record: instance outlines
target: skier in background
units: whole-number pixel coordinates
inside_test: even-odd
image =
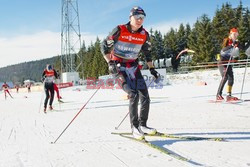
[[[58,102],[63,102],[61,99],[63,98],[60,96],[59,89],[56,83],[54,83],[54,89],[57,95]],[[55,73],[57,73],[59,79],[59,71],[56,71],[53,66],[53,69]]]
[[[54,99],[54,84],[55,78],[58,78],[58,76],[56,72],[53,68],[52,65],[48,64],[42,75],[42,79],[44,83],[44,87],[46,96],[45,98],[44,105],[44,111],[46,114],[47,110],[46,112],[47,107],[48,99],[50,99],[49,104],[49,109],[52,110],[53,110],[52,104]]]
[[[32,92],[31,91],[31,83],[28,83],[27,88],[28,89],[28,93]]]
[[[62,102],[62,99],[61,101],[62,97],[60,95],[58,85],[57,87],[56,83],[54,83],[54,91],[56,92],[57,96],[58,102]]]
[[[19,85],[17,84],[15,86],[17,94],[19,91]]]
[[[159,73],[155,69],[152,63],[151,54],[151,45],[148,32],[144,29],[142,25],[146,16],[146,15],[143,9],[139,7],[133,7],[130,12],[129,20],[130,20],[127,24],[119,25],[114,29],[102,43],[101,48],[102,53],[105,59],[108,64],[110,73],[116,76],[121,80],[123,89],[129,96],[129,104],[130,120],[132,131],[134,138],[139,139],[144,139],[144,133],[151,134],[156,134],[156,129],[147,127],[147,123],[149,111],[150,100],[147,87],[142,75],[138,66],[138,56],[141,50],[144,54],[151,74],[157,79],[159,77]],[[140,98],[141,104],[140,114],[138,116],[138,104]]]
[[[240,100],[236,97],[233,97],[232,94],[232,89],[234,82],[234,77],[232,65],[228,65],[226,64],[231,63],[228,61],[234,59],[232,58],[236,58],[240,55],[238,54],[233,57],[231,57],[233,52],[239,52],[239,43],[237,39],[239,34],[237,29],[236,28],[232,28],[230,31],[229,35],[228,37],[224,39],[222,46],[222,51],[221,49],[220,56],[218,62],[218,66],[222,79],[219,86],[216,97],[216,100],[224,100],[223,96],[222,95],[223,89],[226,83],[227,82],[228,82],[227,89],[227,94],[226,99],[227,101],[234,100]],[[224,63],[225,65],[220,65]]]
[[[4,91],[5,99],[7,99],[7,92],[11,98],[13,98],[8,89],[9,89],[9,85],[5,82],[4,83],[2,86],[2,90]]]
[[[181,61],[180,56],[181,58],[182,54],[187,53],[195,53],[195,51],[191,50],[187,48],[185,49],[180,52],[179,53],[177,56],[173,56],[171,59],[171,63],[173,68],[173,72],[177,72],[178,71],[178,67],[180,63],[180,59]]]

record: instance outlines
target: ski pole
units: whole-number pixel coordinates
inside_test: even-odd
[[[125,120],[129,113],[129,111],[128,111],[124,118],[122,120],[117,127],[114,128],[117,130],[118,130],[118,129],[123,122]]]
[[[98,91],[101,87],[103,85],[100,85],[88,100],[82,107],[78,112],[69,123],[61,133],[56,139],[53,143],[52,141],[51,144],[55,144],[57,141],[67,129],[76,118],[78,116],[88,103],[94,96]]]
[[[242,97],[243,89],[245,80],[245,76],[248,64],[248,59],[250,56],[250,47],[246,50],[245,54],[247,55],[247,61],[245,67],[245,71],[244,72],[242,84],[241,91],[240,100]]]
[[[226,69],[224,72],[224,74],[220,83],[219,88],[217,92],[218,95],[219,93],[219,92],[223,84],[223,82],[227,74],[228,69],[230,64],[233,57],[237,55],[237,53],[234,49],[232,53],[233,54],[231,54],[227,64]]]
[[[40,113],[42,102],[44,94],[43,89],[44,91],[44,82],[43,84],[43,88],[41,92],[42,92],[40,103],[39,108],[39,113]]]
[[[124,118],[122,120],[119,124],[119,125],[115,127],[115,128],[117,131],[120,126],[124,121],[125,120],[129,113],[129,111],[128,111]],[[148,84],[147,88],[148,87],[153,83],[154,79]]]

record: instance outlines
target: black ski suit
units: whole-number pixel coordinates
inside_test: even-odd
[[[227,61],[231,60],[229,59],[233,60],[233,57],[231,57],[233,47],[234,47],[231,40],[229,38],[225,38],[227,39],[224,39],[224,45],[221,51],[220,56],[220,60],[218,62],[218,66],[222,79],[219,86],[217,93],[217,95],[222,95],[223,89],[227,81],[228,81],[228,86],[230,86],[232,87],[234,83],[234,77],[232,65],[228,65],[226,64],[231,63]],[[222,65],[223,64],[224,64],[226,65]],[[232,92],[227,92],[230,93]]]
[[[45,69],[42,75],[42,77],[44,81],[44,87],[46,96],[45,98],[44,105],[44,109],[48,108],[47,107],[48,99],[50,99],[49,104],[51,107],[54,99],[54,78],[58,78],[58,75],[55,70],[53,70],[49,71]]]
[[[137,51],[142,51],[144,54],[147,62],[152,61],[151,59],[150,50],[151,44],[149,39],[149,35],[147,31],[141,27],[137,32],[132,32],[131,28],[130,23],[126,23],[128,24],[118,26],[115,28],[113,30],[103,42],[102,41],[101,50],[103,55],[111,54],[111,60],[112,60],[121,65],[120,70],[118,77],[121,81],[122,88],[129,96],[129,104],[130,120],[131,126],[139,127],[139,125],[146,126],[147,121],[149,112],[150,100],[147,87],[143,77],[139,68],[138,67],[138,56],[139,52]],[[141,38],[140,37],[144,34],[145,36],[145,42],[138,47],[138,45],[131,42],[130,41],[136,40],[140,42]],[[140,99],[141,105],[140,112],[138,116],[138,103]],[[125,56],[131,56],[132,54],[132,60]],[[121,41],[123,40],[128,40],[125,42]],[[122,32],[126,31],[126,33]]]

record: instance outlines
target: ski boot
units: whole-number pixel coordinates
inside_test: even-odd
[[[150,135],[155,135],[157,133],[156,129],[145,126],[140,126],[139,129],[144,133]]]
[[[45,115],[47,112],[45,107],[44,110]]]
[[[60,103],[62,103],[64,102],[60,99],[58,99],[59,104]]]
[[[53,110],[53,108],[50,104],[49,109],[52,110]]]
[[[222,95],[217,95],[216,97],[216,101],[223,101],[224,99]]]
[[[145,138],[144,133],[138,128],[134,126],[132,128],[132,134],[135,139],[140,140],[144,140]]]
[[[226,97],[226,101],[238,101],[239,99],[239,98],[229,95]]]

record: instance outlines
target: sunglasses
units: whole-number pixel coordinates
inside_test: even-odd
[[[134,15],[135,19],[138,19],[136,20],[141,19],[143,19],[141,20],[145,19],[145,15],[141,14],[137,15]]]

